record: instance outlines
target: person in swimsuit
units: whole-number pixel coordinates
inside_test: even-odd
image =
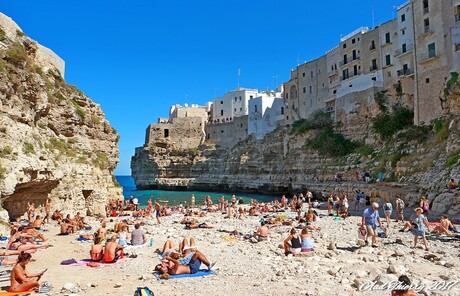
[[[161,224],[160,218],[161,214],[161,206],[156,200],[154,203],[156,214],[156,219],[158,224]]]
[[[258,229],[254,234],[254,236],[257,240],[258,242],[265,241],[268,239],[269,229],[267,225],[266,226],[267,222],[265,220],[261,220],[260,222],[261,224]]]
[[[309,233],[307,228],[303,228],[301,232],[300,238],[301,240],[301,252],[313,252],[314,250],[314,243],[311,234]]]
[[[44,220],[49,224],[50,215],[51,205],[50,199],[47,199],[45,203],[45,216]]]
[[[173,258],[169,256],[165,256],[163,261],[155,267],[155,271],[157,271],[161,274],[179,275],[180,274],[193,274],[197,273],[200,269],[201,264],[205,264],[210,271],[213,266],[208,260],[202,252],[195,251],[195,253],[192,257],[188,264],[186,265],[181,264],[178,260]]]
[[[299,237],[295,228],[291,228],[290,234],[284,241],[284,245],[285,255],[293,254],[293,255],[297,254],[301,252],[301,242],[300,235]]]
[[[117,260],[124,257],[124,255],[123,251],[124,247],[116,243],[117,237],[117,235],[113,235],[110,240],[106,245],[104,251],[104,262],[107,263],[113,263],[117,262]]]
[[[33,290],[40,286],[39,281],[42,276],[43,276],[44,272],[35,274],[30,274],[26,269],[26,265],[30,262],[31,256],[29,253],[21,252],[18,257],[17,263],[14,267],[11,273],[11,284],[8,290],[10,292],[23,292]]]
[[[11,231],[11,235],[6,247],[7,250],[12,250],[25,251],[30,250],[47,248],[50,245],[46,244],[40,245],[36,245],[32,238],[32,236],[27,234],[23,233],[23,229],[24,228],[20,227],[17,229],[12,229]],[[27,244],[28,242],[32,244]]]
[[[35,221],[33,222],[33,226],[37,231],[40,230],[41,230],[41,226],[42,226],[44,222],[40,215],[37,215]]]
[[[118,233],[118,244],[122,245],[124,247],[128,246],[127,239],[128,241],[128,226],[123,224],[122,231]]]
[[[98,237],[96,237],[94,241],[94,245],[91,248],[90,253],[90,257],[92,262],[98,262],[102,260],[103,259],[104,251],[104,247],[100,238]]]

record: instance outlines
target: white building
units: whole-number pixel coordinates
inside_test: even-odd
[[[248,103],[250,99],[256,98],[259,94],[257,89],[253,89],[237,88],[236,90],[228,92],[222,98],[218,98],[214,99],[213,104],[213,115],[212,122],[216,123],[221,122],[228,122],[233,121],[233,117],[240,117],[248,114]]]
[[[285,104],[281,92],[263,92],[257,97],[249,100],[248,129],[248,135],[254,134],[257,139],[261,139],[268,133],[275,130],[278,122],[284,119]]]

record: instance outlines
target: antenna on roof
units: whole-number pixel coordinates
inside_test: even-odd
[[[299,62],[300,58],[300,55],[298,51],[297,64],[298,67],[300,64],[300,60]]]
[[[240,86],[240,76],[241,72],[239,67],[238,69],[238,85],[237,87],[239,90]]]
[[[375,28],[375,18],[374,5],[372,8],[372,28]]]

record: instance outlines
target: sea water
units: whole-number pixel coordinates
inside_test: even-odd
[[[135,185],[134,180],[131,176],[116,176],[117,180],[123,188],[123,194],[125,199],[129,199],[131,196],[138,198],[141,207],[145,207],[149,198],[153,201],[155,200],[160,201],[160,205],[167,202],[170,205],[175,205],[182,204],[185,206],[189,204],[191,196],[195,195],[195,205],[203,205],[204,200],[207,195],[211,196],[213,203],[216,204],[223,195],[225,199],[230,200],[234,194],[237,199],[242,198],[245,204],[249,203],[252,198],[260,202],[267,202],[272,201],[278,197],[273,196],[258,194],[232,193],[206,192],[200,191],[175,191],[153,190],[137,190]]]

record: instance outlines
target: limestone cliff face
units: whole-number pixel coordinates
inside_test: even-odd
[[[280,128],[258,141],[251,137],[230,149],[218,149],[211,145],[202,145],[194,150],[182,150],[167,141],[137,148],[132,161],[132,173],[138,188],[149,188],[195,190],[220,190],[232,192],[261,192],[271,194],[282,194],[311,190],[318,194],[323,191],[352,194],[356,190],[363,190],[381,198],[394,197],[397,193],[405,198],[408,205],[414,206],[422,195],[428,195],[433,210],[437,213],[447,213],[454,216],[460,216],[459,192],[449,192],[445,186],[450,178],[460,178],[459,160],[460,154],[460,116],[443,119],[446,125],[448,137],[443,139],[431,129],[426,130],[427,139],[420,141],[382,143],[376,142],[372,155],[353,154],[340,159],[330,159],[321,155],[305,146],[305,140],[313,135],[314,131],[298,136],[290,135],[288,127]],[[387,178],[384,184],[356,182],[354,178],[355,171],[369,170],[375,179],[377,173],[381,170],[385,172]],[[341,172],[346,181],[339,183],[333,182],[336,172]]]
[[[66,84],[62,76],[63,62],[48,50],[44,54],[42,49],[36,42],[25,36],[17,25],[2,14],[0,20],[0,188],[2,205],[8,212],[12,219],[24,213],[27,202],[34,202],[37,207],[44,204],[47,197],[51,199],[53,209],[60,209],[67,213],[80,212],[90,214],[103,214],[105,202],[108,197],[121,197],[121,189],[114,184],[112,173],[118,161],[119,153],[117,145],[119,137],[116,131],[111,127],[99,105],[95,103],[74,86]]]

